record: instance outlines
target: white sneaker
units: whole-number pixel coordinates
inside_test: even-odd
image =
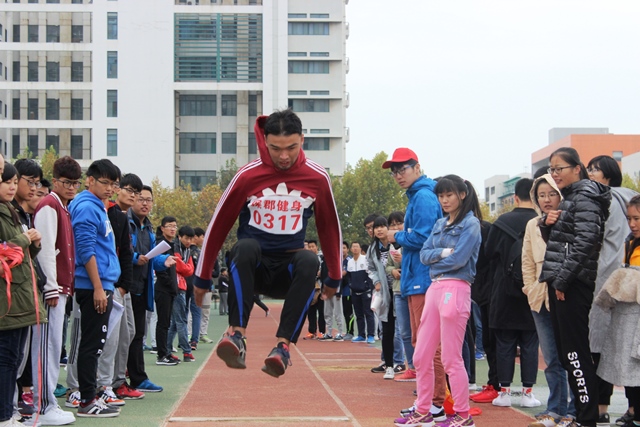
[[[494,406],[506,407],[510,407],[511,405],[511,393],[510,388],[506,388],[502,387],[498,395],[492,402]]]
[[[383,377],[385,379],[394,379],[395,374],[394,369],[393,367],[387,367],[385,373]]]
[[[476,384],[477,383],[469,383],[469,391],[472,392],[476,392],[478,388]]]
[[[551,416],[547,414],[543,414],[536,416],[536,421],[529,424],[528,427],[556,427],[557,424],[555,419]]]
[[[80,392],[77,390],[72,392],[71,392],[66,399],[65,404],[66,407],[73,408],[78,408],[81,398]]]
[[[58,426],[70,424],[75,422],[75,417],[72,412],[62,410],[58,405],[57,407],[50,410],[44,414],[38,415],[38,421],[42,423],[42,425],[54,426]],[[31,418],[35,420],[35,415]]]
[[[532,388],[523,388],[522,393],[521,403],[521,407],[525,407],[530,408],[537,407],[541,405],[540,401],[536,399],[532,391]]]

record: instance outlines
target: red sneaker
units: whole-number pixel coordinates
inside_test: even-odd
[[[124,383],[114,391],[116,395],[121,399],[131,400],[140,399],[146,397],[144,393],[130,387],[128,384]]]
[[[400,375],[396,375],[394,379],[395,381],[402,382],[415,382],[416,380],[416,371],[412,369],[408,369],[405,371]]]
[[[494,399],[498,397],[498,392],[490,385],[485,385],[480,392],[470,395],[470,400],[477,403],[491,403]]]

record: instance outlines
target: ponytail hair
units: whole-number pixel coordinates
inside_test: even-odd
[[[463,179],[456,175],[446,175],[439,179],[435,187],[435,193],[438,195],[447,192],[452,192],[457,194],[460,204],[456,217],[450,226],[456,225],[462,221],[468,212],[473,212],[476,217],[480,220],[482,220],[482,215],[476,191],[472,184],[468,181]],[[463,192],[465,195],[464,199],[460,196]]]
[[[374,231],[376,229],[375,228],[383,226],[388,228],[388,223],[386,218],[382,216],[378,216],[374,219],[373,226]],[[380,250],[380,240],[376,237],[374,232],[374,238],[373,236],[372,244],[374,247],[377,259],[380,259],[381,255]]]
[[[551,154],[549,158],[549,162],[554,156],[558,156],[568,163],[571,167],[580,166],[580,179],[589,179],[587,171],[584,165],[581,161],[578,152],[574,148],[570,147],[560,147]]]

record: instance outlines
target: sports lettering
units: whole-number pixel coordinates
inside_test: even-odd
[[[302,218],[304,209],[310,207],[315,201],[311,198],[302,197],[301,192],[296,190],[288,191],[285,183],[280,183],[275,192],[269,188],[262,190],[262,197],[253,196],[248,201],[248,207],[251,214],[249,224],[251,226],[271,234],[284,234],[286,235],[295,234],[302,230],[303,224]]]

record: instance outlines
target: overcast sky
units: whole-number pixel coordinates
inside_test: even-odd
[[[548,130],[555,127],[607,127],[614,134],[640,134],[640,1],[490,0],[457,1],[453,0],[350,0],[346,8],[350,31],[346,50],[351,63],[346,85],[351,98],[346,119],[352,136],[347,146],[347,162],[353,165],[362,157],[369,159],[382,150],[390,155],[396,147],[407,146],[415,150],[426,173],[431,177],[453,172],[471,181],[482,198],[485,179],[497,174],[514,175],[530,169],[531,153],[548,144]]]

